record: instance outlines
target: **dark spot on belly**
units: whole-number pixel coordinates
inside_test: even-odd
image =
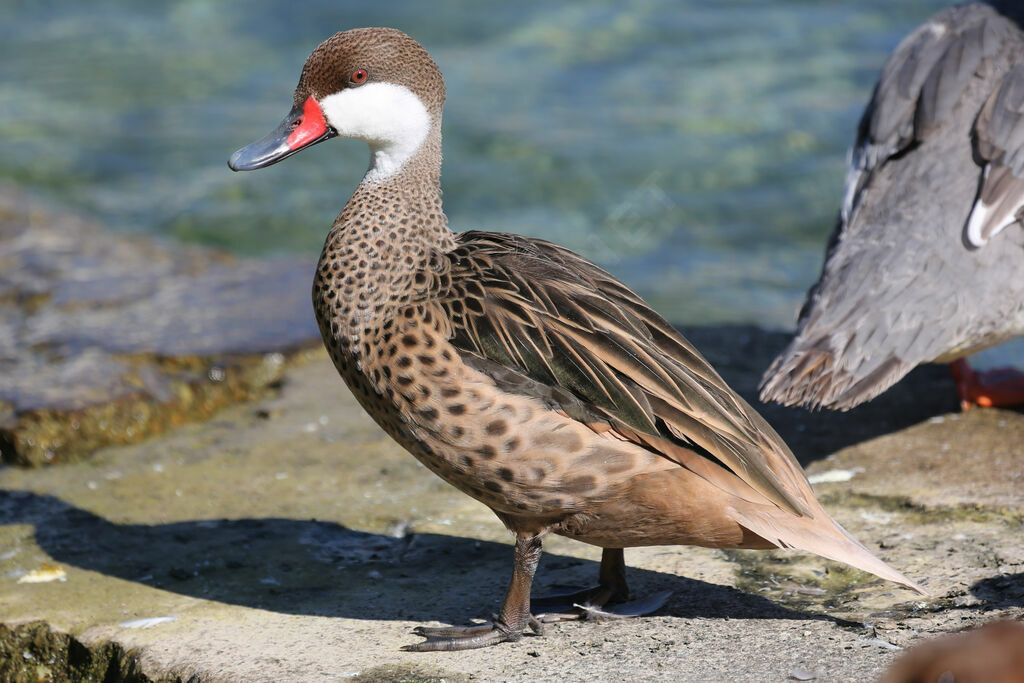
[[[462,455],[459,459],[463,466],[467,468],[472,467],[474,460],[470,457],[466,455]]]
[[[464,428],[460,426],[453,426],[450,431],[453,437],[457,439],[461,438],[465,432]]]
[[[486,460],[490,460],[496,457],[497,453],[494,447],[490,445],[484,445],[479,448],[477,452]]]
[[[445,387],[441,389],[441,396],[445,398],[452,398],[459,395],[460,391],[458,388],[452,387]]]
[[[502,435],[508,430],[508,426],[506,422],[502,420],[495,420],[487,424],[485,430],[487,434],[494,436]]]
[[[401,375],[396,378],[397,383],[402,386],[407,386],[411,385],[414,381],[413,377]]]
[[[402,335],[401,342],[405,347],[414,347],[418,344],[418,340],[415,336],[410,334]]]
[[[489,480],[484,483],[485,488],[491,491],[499,493],[503,492],[503,488],[500,483],[492,480]]]
[[[402,356],[397,359],[396,364],[401,368],[409,368],[412,364],[412,359],[407,356]]]
[[[515,451],[518,447],[520,442],[518,438],[510,438],[505,444],[506,451],[511,452]]]
[[[430,407],[419,410],[419,412],[422,417],[428,420],[433,421],[438,418],[438,412],[434,407]]]
[[[498,470],[499,477],[503,480],[507,482],[513,481],[514,477],[512,470],[508,468],[503,467]]]
[[[454,404],[448,406],[447,409],[448,412],[453,415],[463,415],[466,411],[464,404]]]
[[[418,355],[417,357],[420,363],[427,366],[433,365],[435,363],[435,359],[433,356],[425,355]]]

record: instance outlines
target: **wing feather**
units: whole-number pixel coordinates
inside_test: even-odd
[[[987,100],[976,121],[974,133],[977,157],[985,162],[980,189],[965,228],[965,242],[974,247],[982,247],[997,233],[1020,220],[1024,202],[1024,64],[1012,68]]]
[[[850,163],[839,229],[851,222],[863,192],[870,184],[873,175],[886,161],[907,151],[950,115],[983,60],[999,51],[1018,30],[1014,24],[987,4],[974,3],[947,9],[938,13],[902,40],[887,61],[859,124],[856,140],[850,154]]]
[[[802,500],[813,495],[798,464],[784,443],[756,412],[732,391],[690,343],[636,295],[609,274],[579,256],[547,242],[514,235],[468,232],[457,235],[458,248],[450,252],[429,296],[450,317],[453,343],[471,364],[503,378],[517,391],[531,392],[576,419],[605,422],[620,435],[686,466],[678,454],[687,448],[708,462],[707,467],[726,469],[780,507],[799,515],[811,515]],[[659,449],[656,444],[675,444]]]

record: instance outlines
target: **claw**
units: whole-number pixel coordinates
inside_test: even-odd
[[[481,625],[458,627],[431,627],[419,626],[414,628],[412,632],[417,635],[427,638],[442,636],[446,635],[451,636],[470,636],[489,631],[492,627],[492,623],[486,623]]]

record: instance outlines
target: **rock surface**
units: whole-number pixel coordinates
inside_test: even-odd
[[[36,465],[79,459],[101,445],[134,441],[187,421],[205,418],[224,405],[258,395],[281,376],[283,355],[319,343],[308,290],[313,264],[310,259],[239,260],[212,250],[151,242],[105,231],[71,215],[43,211],[32,200],[14,190],[0,187],[0,457],[4,462]]]
[[[826,507],[849,530],[933,593],[929,600],[819,558],[788,552],[720,551],[676,546],[626,550],[633,592],[674,591],[666,607],[645,619],[548,625],[545,635],[475,652],[412,654],[398,648],[417,639],[409,631],[423,622],[461,623],[497,609],[511,569],[511,539],[487,509],[442,483],[383,435],[354,402],[321,353],[287,369],[276,396],[226,409],[204,424],[189,425],[146,443],[103,449],[87,461],[42,469],[0,470],[0,608],[0,641],[10,654],[0,678],[52,673],[55,680],[74,680],[87,665],[122,672],[131,680],[258,681],[299,680],[694,680],[780,681],[813,675],[820,681],[872,680],[905,645],[1001,617],[1024,617],[1023,505],[1011,484],[1024,467],[1024,417],[1014,412],[977,410],[961,415],[936,413],[912,427],[882,435],[874,419],[858,422],[849,415],[769,410],[800,452],[833,438],[848,445],[810,465],[810,473],[837,481],[817,485]],[[557,584],[588,584],[595,579],[599,550],[554,536],[548,540],[536,584],[539,594]],[[915,374],[872,410],[895,415],[901,410],[933,411],[953,388],[944,371],[929,368]],[[766,356],[782,346],[783,336],[727,328],[691,332],[703,348],[727,349],[730,340],[739,340],[741,362],[721,366],[732,382],[753,387],[743,335]],[[45,564],[59,566],[67,580],[19,584],[26,577],[55,575]],[[79,652],[77,669],[60,652]]]

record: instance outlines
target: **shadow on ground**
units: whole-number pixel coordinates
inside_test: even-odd
[[[336,617],[461,623],[496,612],[511,572],[512,545],[437,534],[408,534],[398,537],[355,531],[335,523],[274,518],[190,521],[156,525],[117,524],[53,497],[20,491],[0,490],[0,524],[33,524],[36,544],[56,562],[183,595],[284,613]],[[674,595],[660,613],[685,618],[778,619],[840,621],[827,616],[793,610],[733,588],[665,573],[630,568],[630,587],[636,596],[669,589]],[[598,562],[548,553],[543,557],[535,585],[535,594],[542,594],[557,584],[594,584],[598,573]]]
[[[1004,609],[1011,607],[1024,607],[1024,573],[1015,573],[1002,575],[981,579],[970,587],[970,593],[980,600],[979,609],[986,610]]]
[[[757,385],[762,374],[790,339],[792,333],[767,331],[753,326],[682,327],[684,333],[707,358],[728,383],[757,409],[780,434],[804,466],[843,448],[914,425],[934,416],[959,411],[956,388],[946,365],[926,365],[918,367],[893,387],[873,400],[847,412],[824,410],[814,411],[761,403],[757,398]]]

